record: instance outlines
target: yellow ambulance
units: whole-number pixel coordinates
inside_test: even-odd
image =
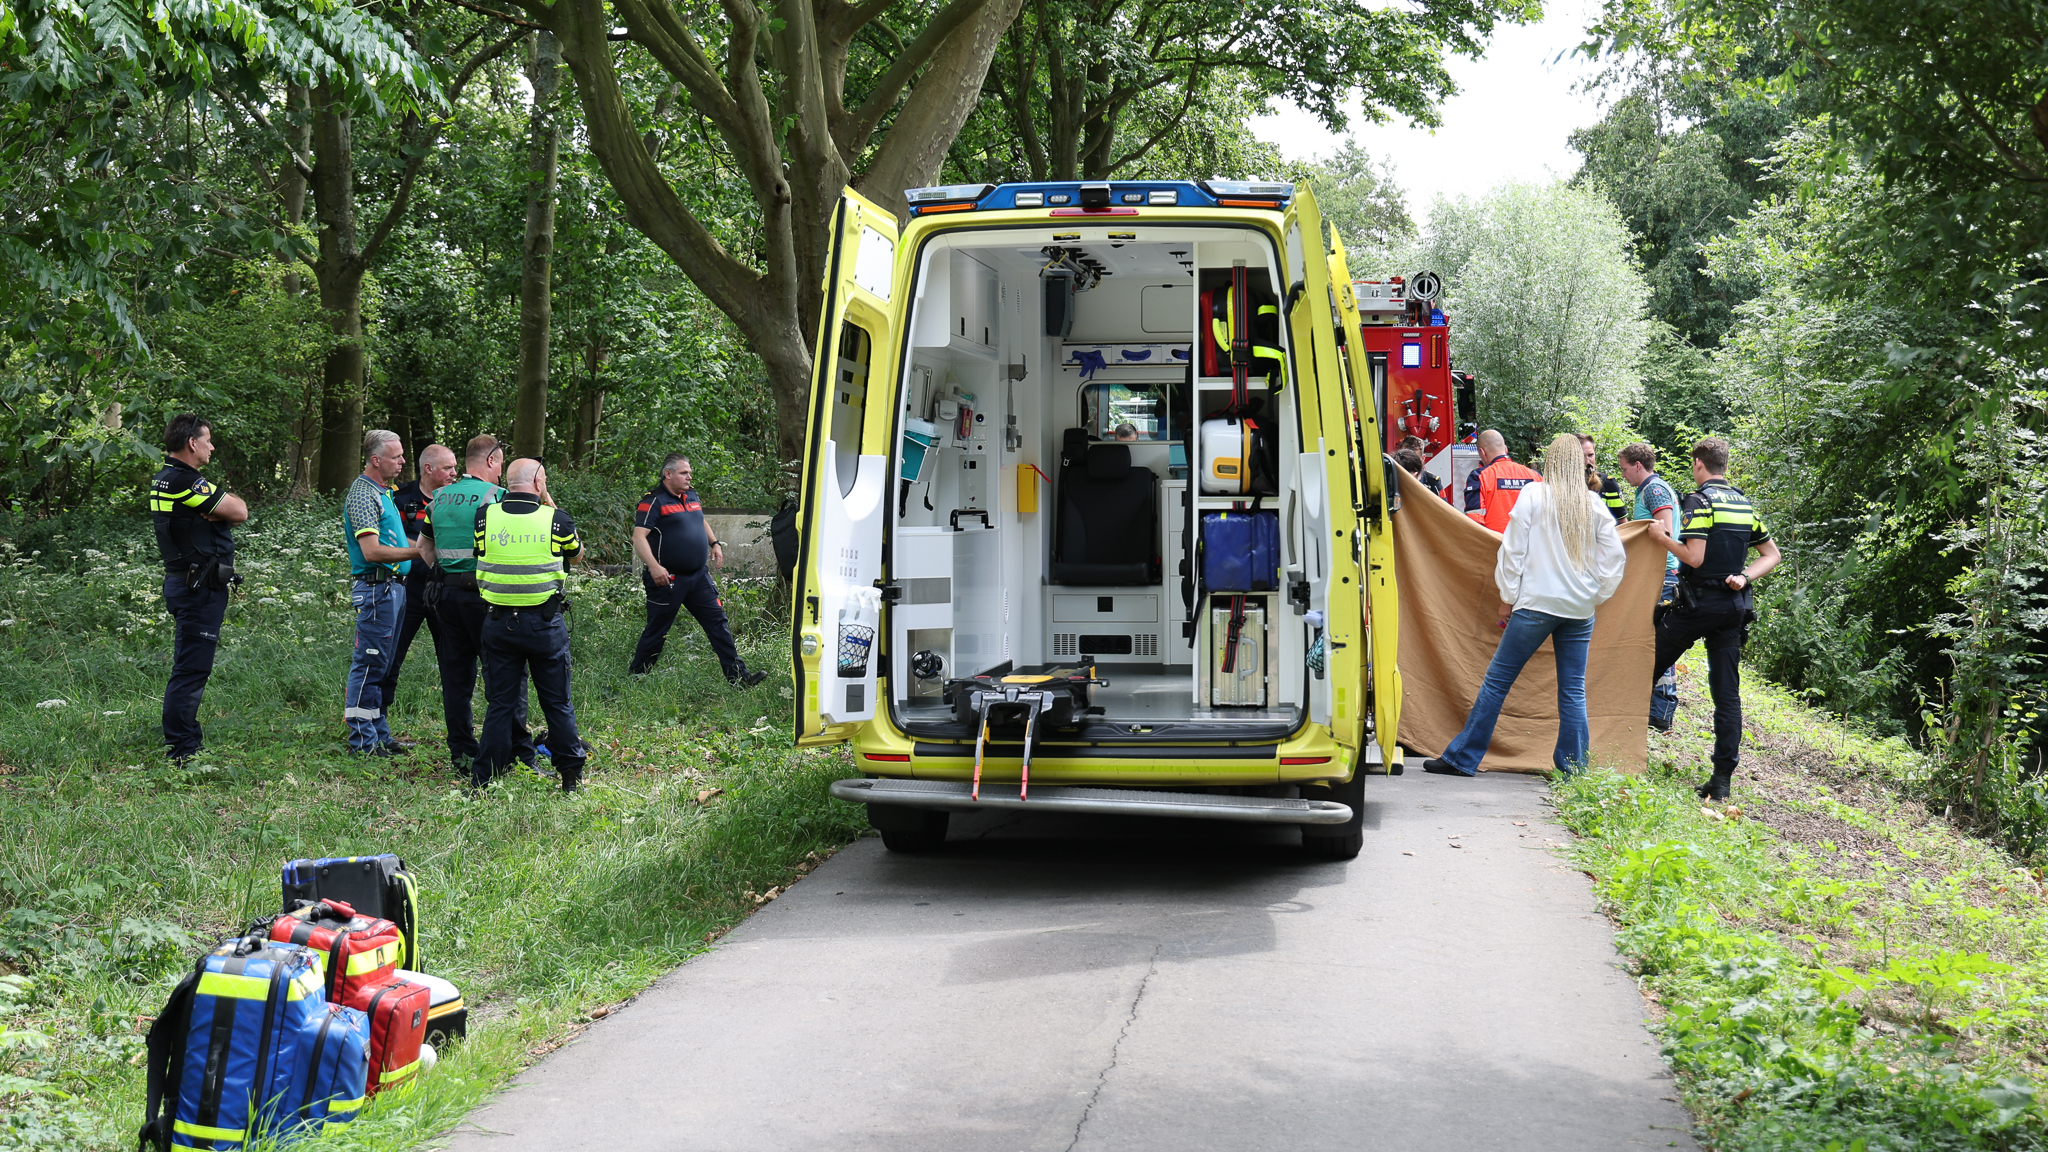
[[[805,452],[792,628],[797,744],[849,743],[862,778],[837,782],[834,796],[863,805],[891,851],[928,851],[943,845],[953,811],[1124,813],[1298,825],[1310,856],[1348,860],[1362,845],[1364,780],[1393,746],[1400,704],[1388,462],[1380,450],[1384,363],[1365,356],[1343,251],[1305,188],[1285,183],[1213,180],[975,185],[910,189],[908,224],[849,191],[835,213]]]

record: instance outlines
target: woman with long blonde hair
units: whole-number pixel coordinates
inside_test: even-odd
[[[1439,758],[1424,761],[1428,773],[1475,776],[1490,744],[1502,705],[1522,670],[1547,637],[1553,644],[1557,668],[1559,729],[1553,766],[1567,777],[1589,763],[1589,728],[1586,714],[1585,677],[1596,608],[1619,589],[1627,561],[1613,521],[1597,494],[1589,490],[1584,452],[1576,435],[1564,434],[1551,441],[1543,457],[1543,482],[1525,488],[1514,508],[1498,551],[1495,578],[1501,601],[1496,621],[1504,631],[1464,727]]]

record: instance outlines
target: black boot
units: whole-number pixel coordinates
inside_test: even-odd
[[[735,672],[728,677],[729,683],[735,686],[745,688],[751,688],[762,682],[767,676],[766,671],[748,671],[742,663]]]
[[[1730,794],[1732,772],[1715,771],[1708,781],[1696,787],[1696,793],[1701,799],[1722,802],[1728,801]]]
[[[579,791],[582,768],[567,768],[559,770],[561,789],[564,793]]]

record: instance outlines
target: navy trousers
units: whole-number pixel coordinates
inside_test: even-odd
[[[702,628],[728,680],[741,675],[745,669],[731,634],[716,586],[706,568],[690,574],[673,573],[673,582],[666,587],[657,586],[642,572],[643,586],[647,599],[647,621],[635,650],[628,672],[638,674],[650,671],[664,650],[667,635],[680,610],[687,609]]]
[[[441,628],[437,642],[448,749],[458,768],[470,767],[481,751],[474,727],[473,702],[479,665],[483,660],[483,638],[487,606],[476,589],[444,584],[437,613]],[[516,707],[511,728],[514,757],[531,766],[536,757],[534,742],[526,728],[527,708],[525,681],[522,672],[515,689]],[[491,698],[489,665],[484,668],[487,700]]]
[[[188,587],[183,575],[167,574],[162,591],[166,610],[176,623],[173,669],[166,688],[162,711],[162,733],[169,756],[179,760],[196,754],[203,749],[202,731],[196,716],[214,663],[228,599],[227,591]]]
[[[479,788],[509,767],[515,757],[515,732],[523,733],[526,676],[530,674],[547,723],[552,762],[566,790],[579,781],[585,758],[570,697],[571,668],[570,641],[566,619],[560,613],[494,608],[487,612],[483,627],[483,662],[488,705],[482,733],[481,753],[474,762],[472,780]]]
[[[1714,708],[1714,744],[1711,761],[1714,775],[1729,778],[1737,768],[1742,725],[1739,662],[1746,634],[1745,613],[1739,610],[1703,612],[1681,612],[1674,609],[1657,625],[1655,668],[1668,668],[1698,641],[1704,640],[1707,648],[1709,688]]]

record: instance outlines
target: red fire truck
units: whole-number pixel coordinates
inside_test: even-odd
[[[1402,440],[1411,435],[1424,440],[1424,469],[1447,483],[1452,494],[1460,492],[1467,476],[1477,465],[1477,448],[1470,443],[1476,432],[1472,376],[1451,369],[1450,322],[1436,303],[1441,294],[1441,279],[1433,272],[1422,272],[1411,278],[1393,277],[1385,281],[1353,281],[1353,289],[1361,319],[1361,333],[1387,453],[1394,454]]]

